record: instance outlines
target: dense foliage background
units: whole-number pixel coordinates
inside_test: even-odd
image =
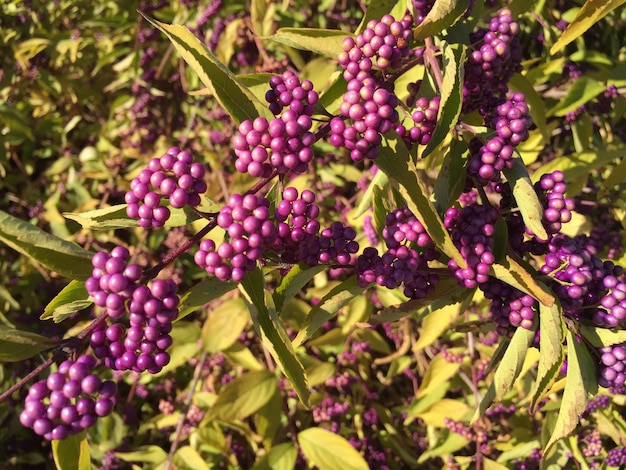
[[[0,1],[0,382],[5,393],[0,408],[0,467],[5,468],[256,468],[358,469],[363,468],[608,468],[626,465],[625,294],[623,234],[626,223],[626,117],[626,14],[621,1],[486,1],[465,2],[443,1],[136,1]],[[166,365],[144,372],[124,371],[103,359],[94,372],[105,381],[116,381],[115,405],[89,427],[65,439],[47,439],[20,423],[29,389],[40,379],[50,387],[65,360],[98,351],[92,335],[107,318],[90,286],[93,254],[127,247],[130,262],[145,268],[142,279],[173,280],[179,296]],[[333,227],[326,258],[298,258],[299,243],[277,243],[242,276],[214,269],[198,251],[225,238],[217,216],[235,203],[231,196],[257,190],[273,210],[286,200],[286,187],[312,191],[317,209],[305,213],[323,229]],[[311,162],[299,170],[242,171],[246,119],[278,115],[265,98],[273,75],[288,81],[287,70],[302,83],[308,79],[320,100],[310,98]],[[202,200],[194,207],[173,208],[165,227],[145,228],[127,214],[125,204],[143,170],[174,147],[188,150],[204,168]],[[368,93],[351,95],[345,72],[351,62],[373,74],[373,87],[389,92],[371,102],[401,110],[393,126],[370,133],[369,146],[356,154],[336,127],[359,119],[353,106]],[[405,51],[399,66],[385,59],[369,70],[346,37],[354,38],[390,12],[397,21],[412,13],[394,47]],[[464,269],[470,257],[463,249],[473,221],[494,233],[467,243],[493,257],[481,258],[487,281]],[[507,25],[505,47],[493,60],[481,46],[496,39],[485,34],[495,18]],[[417,254],[412,278],[397,261],[373,257],[400,245]],[[503,175],[485,170],[487,151],[501,155],[513,149]],[[485,144],[496,134],[507,141],[495,150]],[[520,112],[514,116],[497,107],[505,102]]]

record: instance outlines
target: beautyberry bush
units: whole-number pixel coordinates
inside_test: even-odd
[[[115,469],[458,469],[621,468],[626,463],[626,255],[624,251],[626,176],[626,72],[620,40],[626,33],[626,14],[619,1],[552,0],[540,3],[495,1],[276,2],[269,0],[136,1],[126,4],[60,1],[7,3],[0,12],[0,174],[0,311],[1,461],[2,468]]]

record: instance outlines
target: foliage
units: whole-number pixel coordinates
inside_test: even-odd
[[[5,2],[0,13],[0,143],[0,361],[3,396],[0,462],[4,468],[321,468],[611,468],[626,463],[626,423],[622,417],[626,386],[626,282],[623,231],[626,227],[624,141],[626,73],[623,63],[626,14],[621,1],[472,2],[422,1],[341,2],[204,1],[58,2]],[[24,402],[68,372],[68,361],[84,354],[99,357],[98,374],[117,382],[116,407],[61,441],[24,427]],[[177,195],[152,180],[156,173],[194,176]],[[396,55],[364,54],[376,24]],[[280,120],[291,134],[271,144],[255,138]],[[118,341],[124,351],[113,353],[117,336],[134,328],[144,334],[141,345]],[[171,169],[190,154],[204,171]],[[367,121],[361,118],[371,104],[391,110]],[[153,207],[167,207],[168,220],[161,220]],[[248,261],[240,267],[235,256],[243,251]]]

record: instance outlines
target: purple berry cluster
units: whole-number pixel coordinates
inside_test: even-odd
[[[233,194],[229,199],[227,204],[221,208],[217,217],[217,225],[226,232],[227,239],[218,245],[211,239],[202,240],[199,247],[194,256],[196,264],[223,281],[230,280],[237,282],[243,280],[247,272],[254,269],[266,250],[273,242],[277,235],[275,225],[270,219],[270,204],[268,199],[250,194],[245,195]]]
[[[626,343],[622,343],[615,345],[602,347],[598,351],[600,359],[598,374],[598,384],[603,387],[607,388],[623,386],[626,381]]]
[[[396,132],[402,137],[408,148],[411,148],[414,143],[425,145],[429,142],[436,126],[440,103],[440,97],[436,96],[429,100],[427,97],[421,97],[416,100],[411,115],[411,119],[414,125],[407,130],[403,125],[396,126]]]
[[[171,147],[162,157],[151,159],[147,166],[130,184],[131,190],[126,193],[125,200],[127,204],[126,213],[130,217],[138,220],[141,227],[146,228],[163,226],[170,216],[170,211],[166,204],[166,200],[172,208],[183,208],[186,204],[194,208],[201,203],[200,195],[207,191],[207,185],[204,180],[205,170],[204,166],[194,162],[193,156],[189,151],[181,150],[177,147]]]
[[[511,12],[507,7],[499,11],[497,16],[492,18],[487,29],[482,28],[470,34],[470,42],[475,49],[469,53],[464,69],[463,104],[463,113],[471,112],[488,102],[494,96],[499,97],[507,93],[508,89],[507,83],[514,73],[521,71],[521,47],[517,35],[519,31],[519,25],[512,19]]]
[[[121,371],[130,370],[140,373],[146,371],[152,374],[160,372],[164,366],[169,363],[170,357],[167,350],[172,344],[171,332],[173,321],[178,317],[178,303],[177,286],[171,279],[166,280],[155,280],[148,286],[140,285],[135,287],[127,304],[129,313],[127,326],[125,321],[116,321],[110,324],[100,324],[92,333],[90,337],[90,344],[96,357],[101,358],[108,368]]]
[[[335,147],[349,149],[352,160],[374,159],[378,156],[382,135],[395,127],[399,119],[397,108],[399,101],[391,88],[382,86],[382,73],[400,68],[411,52],[409,45],[412,35],[412,19],[409,15],[401,21],[396,21],[392,15],[384,15],[380,21],[370,20],[364,31],[355,38],[349,37],[344,39],[338,61],[344,70],[343,76],[347,83],[347,89],[340,107],[341,116],[332,118],[330,122],[330,141]]]
[[[468,176],[472,177],[477,184],[484,186],[491,182],[499,182],[501,178],[501,171],[512,167],[514,160],[514,150],[516,146],[528,139],[528,129],[532,123],[524,94],[518,92],[510,95],[509,99],[496,106],[492,115],[488,114],[485,117],[485,123],[497,133],[479,148],[476,144],[470,146],[471,154],[467,172]]]
[[[359,284],[364,287],[374,282],[381,286],[392,289],[403,285],[404,294],[409,298],[417,299],[423,298],[432,292],[439,281],[439,276],[431,270],[428,263],[437,259],[440,255],[436,250],[433,242],[421,223],[408,208],[404,206],[391,212],[386,218],[386,224],[382,235],[388,250],[380,256],[376,248],[367,247],[357,259],[355,270]]]
[[[41,380],[32,385],[25,400],[24,409],[20,414],[20,421],[22,425],[33,429],[35,433],[42,436],[48,440],[62,440],[71,435],[76,434],[94,425],[99,417],[109,416],[115,407],[116,385],[112,380],[102,380],[99,376],[92,373],[97,361],[93,356],[81,356],[74,361],[66,360],[60,364],[57,371],[50,374],[47,379]]]
[[[93,271],[92,276],[87,279],[85,283],[86,290],[93,298],[95,305],[104,308],[108,316],[115,319],[123,317],[126,311],[126,301],[130,298],[142,275],[142,269],[136,264],[129,264],[130,254],[128,249],[121,246],[114,247],[110,254],[106,252],[96,252],[92,258]]]
[[[532,329],[535,325],[535,318],[537,318],[537,303],[533,297],[501,281],[494,278],[490,278],[485,282],[478,285],[483,292],[486,299],[490,300],[491,319],[496,323],[496,327],[498,334],[505,336],[509,336],[514,332],[515,328],[520,327],[527,329]]]
[[[617,447],[608,451],[608,454],[605,460],[606,465],[610,467],[615,467],[622,468],[626,463],[626,447]]]
[[[495,224],[499,214],[495,207],[476,204],[463,207],[459,209],[453,207],[447,210],[444,219],[444,225],[449,231],[454,243],[467,263],[467,268],[460,268],[452,258],[448,262],[448,267],[454,271],[454,275],[461,285],[468,288],[473,288],[489,279],[489,270],[495,259],[493,252],[493,236],[495,232]]]
[[[313,89],[311,82],[306,80],[301,82],[293,72],[286,72],[279,76],[275,76],[270,79],[271,88],[265,95],[271,111],[278,116],[270,121],[263,117],[257,117],[253,121],[247,120],[241,122],[232,142],[236,156],[235,167],[240,173],[247,173],[255,177],[267,178],[275,171],[282,175],[305,173],[314,157],[312,146],[316,138],[311,130],[313,123],[311,117],[314,111],[314,106],[318,101],[318,95]]]
[[[558,170],[551,173],[542,175],[540,179],[535,185],[535,190],[544,204],[544,225],[549,236],[559,234],[563,223],[570,222],[574,208],[574,203],[573,199],[565,197],[567,189],[567,185],[564,180],[564,173]]]

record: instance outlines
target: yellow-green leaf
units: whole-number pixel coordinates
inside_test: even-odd
[[[338,434],[319,428],[312,427],[298,433],[297,438],[303,453],[309,464],[317,466],[321,470],[368,470],[369,466],[359,452],[344,438]]]
[[[91,470],[89,445],[84,432],[78,434],[72,435],[65,439],[52,441],[52,449],[54,461],[58,470]]]

